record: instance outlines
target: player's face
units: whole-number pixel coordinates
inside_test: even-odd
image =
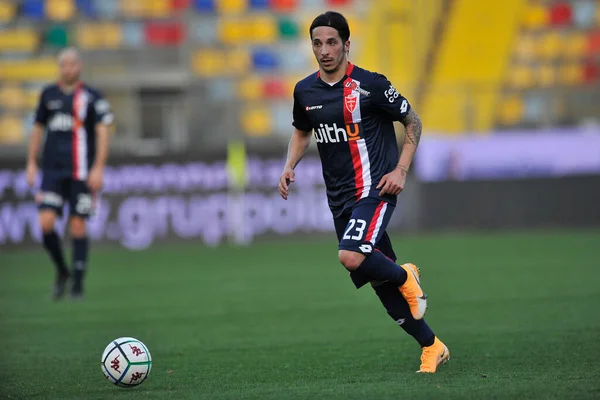
[[[61,81],[67,84],[72,84],[78,81],[80,76],[81,68],[81,62],[76,56],[68,55],[60,60],[59,65],[59,69]]]
[[[313,29],[312,34],[312,46],[313,52],[320,67],[325,73],[334,73],[339,69],[345,59],[346,54],[349,49],[350,41],[343,42],[335,28],[324,26]]]

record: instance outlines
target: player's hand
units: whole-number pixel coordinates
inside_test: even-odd
[[[27,184],[32,188],[35,184],[36,178],[38,174],[38,168],[36,163],[34,162],[28,162],[26,168],[26,176]]]
[[[293,169],[289,168],[285,168],[280,178],[278,188],[280,194],[283,199],[287,200],[289,192],[289,186],[291,182],[294,182],[295,178],[295,173]]]
[[[404,189],[406,178],[406,170],[405,170],[398,167],[391,172],[383,176],[376,188],[377,189],[381,189],[379,195],[382,196],[386,194],[393,195],[397,195]]]
[[[102,189],[103,183],[103,171],[102,169],[97,167],[93,167],[90,172],[89,176],[88,177],[87,184],[91,192],[96,192]]]

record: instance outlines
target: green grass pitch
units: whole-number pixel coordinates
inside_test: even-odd
[[[393,239],[402,261],[413,261],[421,267],[423,285],[429,296],[428,322],[450,349],[453,359],[435,375],[415,375],[421,350],[388,316],[369,287],[356,291],[338,261],[334,238],[262,241],[248,248],[223,247],[212,249],[184,244],[160,245],[140,253],[109,247],[94,247],[85,301],[52,303],[49,298],[53,272],[42,250],[0,253],[0,399],[370,399],[534,399],[600,399],[600,230],[586,231],[425,235]],[[117,388],[104,379],[100,367],[100,355],[109,341],[121,336],[135,336],[148,346],[154,359],[152,374],[142,386],[132,389]]]

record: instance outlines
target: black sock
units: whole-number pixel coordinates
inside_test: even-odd
[[[73,238],[73,261],[74,283],[75,287],[80,287],[82,283],[87,267],[88,255],[89,241],[87,237],[82,238]]]
[[[378,250],[374,250],[371,254],[367,256],[357,270],[360,275],[369,278],[370,281],[387,281],[394,284],[396,286],[400,286],[404,284],[407,278],[407,275],[405,270]]]
[[[66,264],[64,258],[61,241],[59,237],[55,231],[43,234],[43,244],[49,254],[51,258],[54,263],[58,273],[62,275],[68,275],[69,272]]]
[[[386,309],[389,316],[398,324],[423,347],[429,346],[433,344],[436,336],[427,324],[424,319],[416,320],[412,317],[408,304],[399,291],[397,286],[389,282],[385,282],[374,287],[375,292]]]

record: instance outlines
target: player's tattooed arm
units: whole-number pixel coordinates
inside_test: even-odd
[[[400,159],[396,168],[400,169],[402,175],[406,176],[407,174],[420,141],[422,130],[422,124],[420,118],[412,108],[407,114],[405,118],[401,121],[405,127],[405,134]]]
[[[402,122],[405,127],[405,132],[406,130],[404,141],[405,144],[410,144],[418,147],[422,131],[422,124],[420,119],[416,112],[412,108],[408,113],[405,118]]]

